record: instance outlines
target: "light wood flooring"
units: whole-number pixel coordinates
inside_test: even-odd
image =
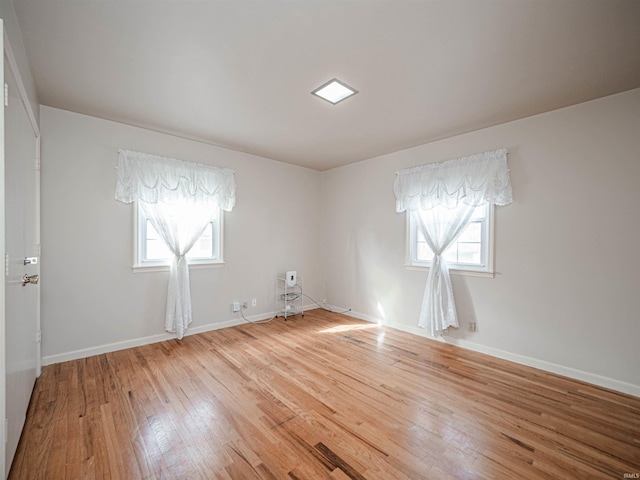
[[[335,479],[564,479],[635,478],[640,471],[640,399],[344,316],[313,310],[285,321],[280,318],[266,324],[244,325],[46,367],[35,387],[23,435],[10,474],[10,479]]]

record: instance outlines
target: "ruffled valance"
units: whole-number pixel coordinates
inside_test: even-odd
[[[397,172],[394,184],[394,191],[396,198],[396,212],[402,212],[406,210],[429,209],[439,205],[454,209],[459,203],[476,206],[487,203],[499,205],[506,205],[512,202],[512,192],[507,164],[507,149],[500,149],[466,157],[404,169]]]
[[[197,201],[215,201],[224,211],[231,211],[235,204],[235,178],[232,170],[168,158],[150,154],[126,150],[119,150],[119,158],[117,172],[116,200],[126,203],[141,200],[148,203],[169,202],[190,197]]]

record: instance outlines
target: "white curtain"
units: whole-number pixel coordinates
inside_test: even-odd
[[[512,202],[512,193],[507,165],[507,150],[502,149],[444,162],[414,167],[397,172],[394,187],[397,212],[409,211],[413,222],[422,234],[434,254],[427,281],[418,326],[429,329],[432,336],[441,335],[449,326],[458,327],[458,322],[448,265],[442,254],[467,227],[476,207],[487,203],[505,205]]]
[[[171,262],[165,319],[165,329],[181,339],[192,321],[189,274],[186,255],[210,222],[214,220],[220,208],[230,212],[235,204],[235,187],[234,172],[230,170],[120,149],[117,173],[116,199],[125,203],[136,201],[174,256]]]
[[[450,326],[458,327],[458,322],[449,270],[447,262],[442,254],[458,237],[466,228],[476,207],[461,203],[458,207],[449,209],[442,206],[437,206],[423,212],[416,210],[410,212],[414,223],[426,240],[427,244],[434,254],[427,280],[419,321],[419,327],[430,329],[431,336],[439,335]]]

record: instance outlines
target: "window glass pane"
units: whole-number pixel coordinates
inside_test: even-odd
[[[443,254],[444,259],[450,264],[458,262],[457,257],[458,259],[457,250],[457,246],[455,243],[448,248]]]
[[[187,258],[213,258],[213,248],[214,244],[213,239],[213,223],[209,223],[207,227],[199,239],[195,243],[191,250],[186,254]]]
[[[483,219],[486,219],[487,207],[486,205],[482,205],[475,208],[471,220],[472,221]]]
[[[416,254],[417,260],[430,262],[433,256],[433,253],[429,247],[425,242],[421,242],[416,245]]]
[[[481,242],[482,238],[482,224],[479,222],[473,222],[464,230],[456,242]]]
[[[146,223],[147,240],[146,247],[146,260],[160,260],[170,258],[171,254],[170,251],[153,226],[148,219]]]
[[[482,262],[481,243],[460,243],[460,241],[457,245],[457,262],[467,264],[481,264]]]

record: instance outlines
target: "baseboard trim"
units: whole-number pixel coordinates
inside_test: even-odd
[[[164,333],[155,335],[101,345],[43,357],[42,362],[43,366],[70,361],[93,356],[160,342],[169,340],[176,339],[175,334],[167,333]],[[208,331],[231,327],[247,322],[241,319],[233,319],[222,322],[214,323],[191,328],[185,333],[185,337]]]
[[[168,333],[160,334],[101,345],[42,357],[42,365],[45,366],[88,357],[151,344],[174,339],[176,338],[174,334]],[[242,317],[238,317],[221,322],[212,323],[195,327],[191,327],[184,335],[189,336],[210,331],[231,327],[247,323]],[[266,320],[274,317],[275,312],[268,312],[245,317],[251,322]],[[303,311],[309,310],[317,307],[312,304],[302,306]]]
[[[378,323],[382,325],[426,338],[431,340],[438,341],[513,362],[577,380],[608,389],[635,396],[640,398],[640,386],[592,373],[530,357],[460,339],[456,339],[448,336],[436,338],[431,336],[422,328],[403,325],[387,321],[354,311],[350,311],[345,314],[365,321]]]

